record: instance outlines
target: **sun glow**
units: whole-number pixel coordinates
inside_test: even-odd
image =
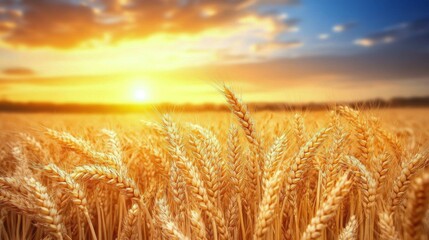
[[[136,88],[134,91],[134,100],[137,102],[142,102],[147,101],[149,97],[148,94],[147,90],[143,88]]]

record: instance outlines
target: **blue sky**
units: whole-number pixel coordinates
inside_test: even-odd
[[[319,1],[312,0],[310,1],[302,1],[298,4],[283,6],[262,6],[259,11],[268,12],[277,12],[277,14],[286,13],[288,17],[299,21],[299,31],[292,34],[288,33],[282,34],[277,38],[284,40],[294,40],[298,39],[303,42],[306,47],[298,50],[304,55],[336,54],[347,54],[359,52],[362,48],[353,43],[355,40],[368,35],[399,24],[417,20],[429,18],[429,0],[423,0],[410,1],[392,0],[391,1],[385,0],[355,0],[347,1],[341,0]],[[350,24],[355,25],[349,29],[339,33],[333,31],[333,27],[342,24]],[[321,40],[318,38],[320,34],[328,34],[329,38],[325,40]]]

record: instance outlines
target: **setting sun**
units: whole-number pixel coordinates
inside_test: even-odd
[[[140,102],[147,101],[148,99],[148,93],[146,89],[140,88],[138,88],[134,90],[134,100]]]

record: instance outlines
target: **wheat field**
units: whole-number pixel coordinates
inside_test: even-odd
[[[360,110],[344,106],[313,112],[252,112],[228,86],[222,90],[232,112],[170,113],[158,113],[139,115],[98,115],[0,114],[0,239],[199,239],[342,239],[429,239],[429,171],[428,167],[429,109],[396,109]]]

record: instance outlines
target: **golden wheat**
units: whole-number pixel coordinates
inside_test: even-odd
[[[187,114],[164,114],[161,121],[121,115],[117,124],[105,123],[105,117],[83,116],[52,116],[55,120],[42,120],[41,125],[54,128],[38,128],[43,131],[24,131],[15,137],[9,133],[0,136],[0,186],[0,239],[121,239],[125,240],[166,239],[216,240],[221,239],[349,239],[412,239],[429,240],[429,192],[428,143],[427,110],[360,110],[345,106],[336,107],[328,111],[300,113],[254,112],[227,85],[222,90],[232,113],[210,112]],[[397,111],[408,115],[401,120]],[[239,128],[235,126],[232,117],[236,118]],[[86,117],[94,121],[81,121]]]

